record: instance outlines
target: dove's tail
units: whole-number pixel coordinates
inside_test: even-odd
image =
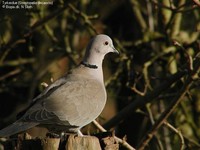
[[[29,129],[39,124],[40,123],[30,122],[23,122],[17,121],[12,124],[1,130],[0,131],[0,137],[7,137],[15,134]]]

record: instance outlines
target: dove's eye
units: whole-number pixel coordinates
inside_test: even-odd
[[[108,45],[108,41],[106,41],[105,40],[104,45]]]

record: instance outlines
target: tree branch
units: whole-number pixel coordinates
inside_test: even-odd
[[[133,113],[136,109],[141,107],[145,105],[147,103],[152,101],[156,98],[164,91],[169,88],[172,84],[181,79],[187,72],[186,71],[182,71],[173,75],[163,83],[154,90],[151,92],[146,94],[144,97],[140,97],[138,98],[130,104],[123,109],[115,116],[111,119],[105,124],[103,126],[104,128],[109,129],[116,125],[117,124],[121,121],[125,119],[125,118]]]
[[[177,93],[177,96],[173,99],[171,103],[168,107],[161,115],[159,118],[146,135],[140,144],[139,143],[138,150],[143,150],[147,145],[152,138],[156,132],[161,126],[168,117],[173,113],[175,109],[181,101],[185,95],[186,94],[193,83],[194,79],[198,72],[200,68],[200,58],[199,56],[196,60],[196,64],[193,71],[191,72],[190,73],[184,85],[181,90]]]
[[[123,146],[129,150],[135,150],[133,147],[124,140],[119,138],[115,136],[114,135],[115,140],[121,144]],[[107,132],[106,129],[105,129],[95,120],[94,119],[93,124],[102,132]]]

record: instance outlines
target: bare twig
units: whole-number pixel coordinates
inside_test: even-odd
[[[185,140],[186,141],[187,141],[194,145],[200,149],[200,145],[198,141],[196,141],[191,138],[184,135],[183,136]]]
[[[149,102],[146,106],[147,112],[148,112],[148,116],[152,125],[155,124],[155,120],[154,119],[153,114],[150,107],[150,103]],[[155,139],[157,142],[161,150],[163,150],[163,148],[160,138],[158,138],[155,134]]]
[[[163,4],[155,1],[156,0],[151,0],[151,2],[155,5],[160,7],[163,8],[173,11],[177,8],[173,7],[173,5],[170,6],[170,7]]]
[[[97,18],[98,16],[99,15],[95,15],[91,17],[92,16],[88,16],[84,13],[75,8],[74,5],[73,5],[69,3],[68,5],[70,9],[71,8],[72,11],[73,9],[73,12],[81,17],[84,21],[90,28],[90,30],[91,28],[94,33],[92,34],[98,34],[96,30],[92,24],[90,20],[91,19]]]
[[[30,36],[37,28],[42,26],[47,22],[57,16],[67,8],[68,8],[68,5],[67,5],[63,6],[63,7],[59,9],[47,16],[38,21],[30,27],[29,31],[24,34],[24,36],[18,39],[13,41],[14,40],[12,40],[5,45],[2,49],[3,52],[5,50],[8,49],[15,47],[18,44],[23,42],[24,44],[25,42],[25,38]]]
[[[200,1],[198,0],[193,0],[194,3],[200,7]]]
[[[143,92],[139,90],[136,88],[136,84],[135,84],[131,87],[131,91],[132,89],[133,91],[141,96],[145,96],[145,95],[147,91],[147,86],[146,84]]]
[[[186,56],[186,57],[188,64],[188,68],[191,72],[193,69],[193,62],[192,58],[187,51],[178,41],[175,40],[173,41],[175,46],[177,46],[181,48],[182,51],[183,49],[183,51]]]
[[[0,59],[0,64],[2,64],[6,57],[8,55],[12,48],[13,48],[17,45],[23,43],[27,42],[26,41],[25,39],[19,39],[17,40],[12,43],[8,43],[7,46],[9,45],[10,47],[6,50],[8,51],[5,51],[2,55]],[[4,49],[3,47],[2,50]]]
[[[183,14],[174,12],[174,14],[172,18],[174,17],[174,20],[172,20],[171,29],[170,36],[173,38],[177,36],[177,35],[180,31],[182,16],[182,15]],[[185,0],[181,0],[178,2],[178,6],[183,6],[181,5],[185,4]],[[183,10],[183,7],[181,7],[180,10]]]
[[[67,8],[68,8],[68,5],[64,5],[63,7],[59,9],[47,16],[38,21],[34,24],[32,25],[29,31],[25,34],[24,33],[24,37],[30,36],[37,28],[42,26],[43,25],[47,22],[49,21],[60,14],[61,13]]]
[[[175,98],[170,105],[165,111],[159,118],[158,120],[149,131],[144,138],[140,144],[139,144],[137,149],[140,150],[144,150],[144,149],[152,138],[156,132],[167,118],[169,117],[176,107],[178,105],[185,95],[185,94],[191,85],[192,81],[191,78],[188,82],[180,92],[179,93],[177,98],[176,96],[176,100]]]
[[[30,27],[29,31],[28,32],[23,35],[25,36],[18,38],[20,39],[14,40],[12,40],[2,47],[1,49],[3,53],[2,57],[0,59],[0,66],[13,66],[21,64],[30,63],[31,63],[35,60],[31,59],[20,59],[20,61],[14,61],[4,62],[5,59],[7,55],[8,55],[12,48],[16,47],[17,45],[22,43],[26,43],[26,39],[25,38],[29,36],[39,27],[40,27],[53,18],[58,15],[65,10],[68,6],[69,5],[67,5],[62,8],[54,12],[49,15],[38,21]]]
[[[170,116],[177,106],[181,101],[193,83],[193,79],[196,75],[198,71],[200,68],[200,59],[199,57],[196,61],[196,64],[193,71],[191,72],[190,73],[184,85],[177,95],[168,107],[162,114],[146,135],[142,141],[138,146],[138,150],[143,150],[147,145],[152,138],[156,132],[168,117]]]
[[[129,1],[131,2],[132,6],[132,10],[133,10],[137,20],[142,30],[145,31],[147,29],[147,25],[143,16],[142,15],[140,7],[138,1],[134,0]]]
[[[185,144],[183,134],[182,136],[181,131],[172,126],[171,124],[166,121],[165,120],[164,125],[165,125],[177,134],[180,139],[181,143],[180,144],[180,150],[184,150],[184,146]]]
[[[107,130],[102,127],[96,120],[92,121],[92,123],[102,132],[107,132]]]
[[[111,82],[112,84],[112,81],[116,80],[121,72],[122,72],[122,69],[118,69],[115,73],[115,74],[111,76],[108,80],[105,81],[105,87],[107,87]],[[120,68],[120,67],[119,66],[119,68]]]
[[[3,66],[16,66],[24,64],[31,63],[35,62],[35,59],[33,58],[21,58],[17,60],[6,61],[1,64],[0,63],[0,67]]]
[[[125,147],[129,150],[136,150],[134,148],[123,139],[117,138],[119,137],[114,136],[115,140],[121,144],[121,145]],[[95,119],[93,122],[93,124],[102,132],[106,132],[107,130],[102,127]]]
[[[175,74],[168,78],[168,80],[164,82],[160,85],[153,91],[149,93],[147,93],[144,97],[140,97],[135,100],[130,104],[123,109],[115,116],[111,119],[105,124],[104,125],[103,124],[104,128],[109,129],[120,122],[120,121],[124,119],[128,116],[132,114],[136,109],[141,107],[145,105],[147,103],[152,101],[157,97],[164,91],[169,88],[172,84],[181,79],[187,72],[183,71]]]
[[[10,72],[0,77],[0,81],[1,81],[7,78],[17,74],[21,72],[22,71],[18,68],[14,70],[13,70]]]
[[[144,63],[143,72],[145,81],[148,88],[152,90],[153,89],[150,83],[149,77],[148,72],[149,74],[148,70],[151,65],[155,62],[157,62],[155,61],[167,54],[171,51],[173,50],[167,50],[167,51],[157,54],[157,55],[146,62]]]
[[[170,4],[172,5],[168,6],[163,4],[155,1],[156,0],[151,0],[151,2],[155,5],[160,7],[171,11],[175,13],[184,13],[185,12],[194,10],[196,8],[194,6],[190,6],[187,8],[182,9],[183,7],[188,6],[188,5],[189,4],[185,3],[177,7],[174,6],[170,0],[171,3]],[[199,4],[198,0],[193,0],[195,3],[195,4],[199,6]],[[197,1],[197,3],[195,2]]]

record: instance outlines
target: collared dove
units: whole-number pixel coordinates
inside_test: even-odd
[[[118,53],[118,51],[114,48],[113,43],[110,37],[106,35],[101,34],[94,37],[90,42],[87,47],[85,55],[83,60],[77,68],[73,69],[67,74],[57,80],[47,87],[40,95],[35,98],[30,106],[26,109],[21,118],[20,118],[15,122],[4,129],[0,130],[0,137],[6,137],[26,130],[31,128],[35,126],[43,126],[49,129],[49,131],[54,133],[69,132],[76,132],[81,135],[80,129],[84,126],[88,124],[98,117],[102,111],[105,105],[107,96],[105,88],[103,79],[102,62],[106,54],[110,52]]]

